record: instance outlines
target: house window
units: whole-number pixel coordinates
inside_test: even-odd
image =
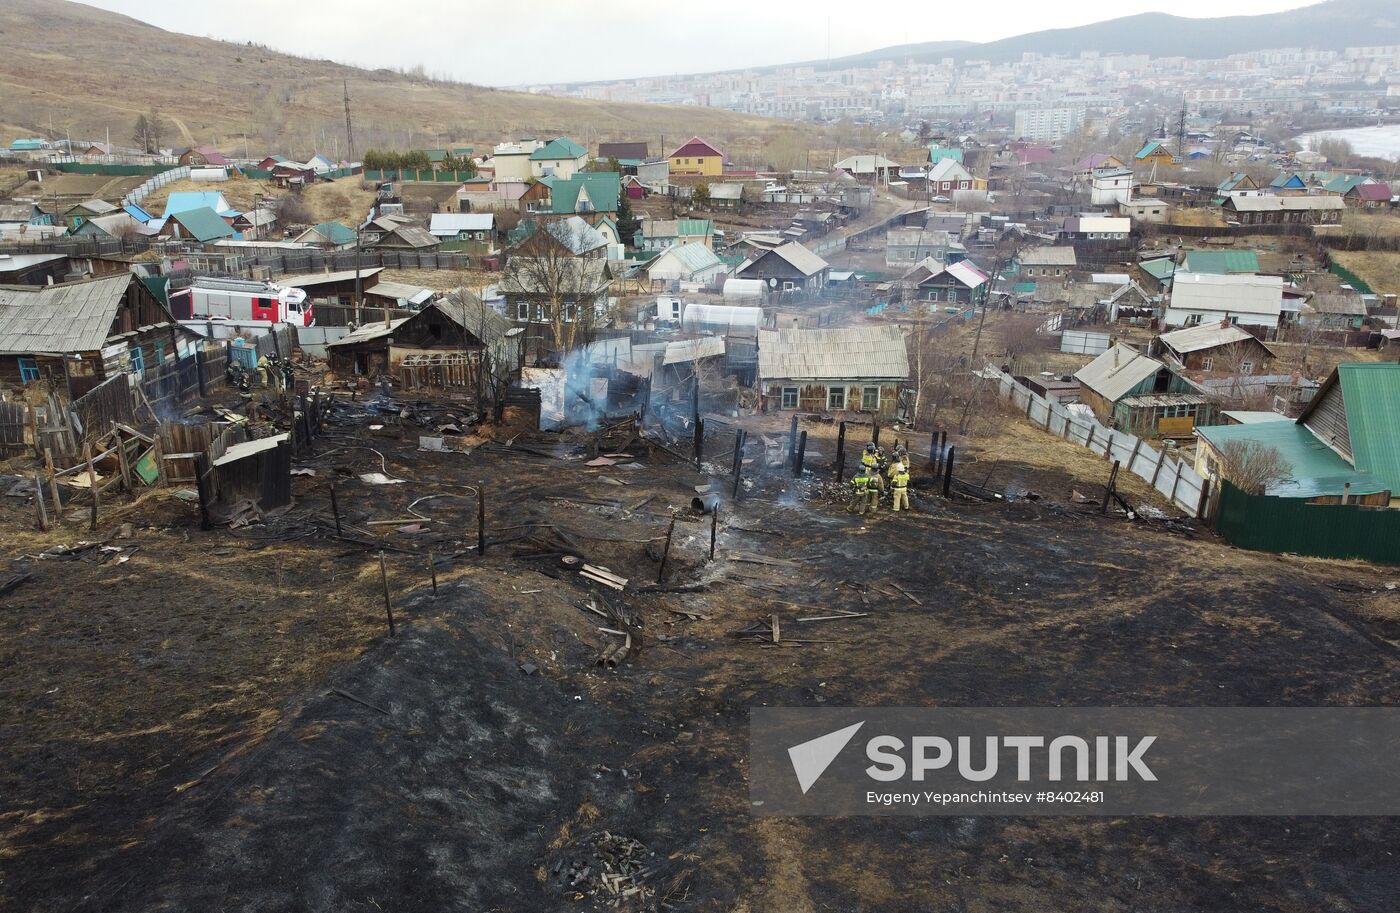
[[[527,321],[530,319],[529,314],[529,302],[517,302],[517,320],[523,321]]]
[[[789,387],[783,387],[781,393],[781,407],[784,409],[794,409],[798,408],[799,400],[799,388],[794,385]]]
[[[1202,359],[1201,368],[1205,371],[1212,371],[1214,366],[1214,361],[1212,357],[1206,357]]]
[[[828,399],[827,406],[828,410],[844,410],[846,407],[846,388],[833,386],[828,388]]]
[[[144,374],[145,369],[144,362],[144,351],[138,346],[130,348],[130,363],[129,367],[130,373],[140,376]]]
[[[862,391],[862,409],[868,411],[878,411],[880,406],[880,386],[865,386]]]
[[[40,376],[36,358],[30,357],[21,357],[17,359],[21,383],[26,383],[38,380]]]
[[[1244,375],[1251,375],[1255,364],[1251,361],[1246,361],[1241,363],[1240,368],[1240,373]]]
[[[930,289],[928,295],[928,300],[935,302],[939,300],[939,290],[935,288],[936,289]]]
[[[155,356],[155,360],[157,364],[163,364],[165,360],[165,344],[164,340],[154,340]]]

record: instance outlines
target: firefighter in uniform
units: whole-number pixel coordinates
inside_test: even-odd
[[[893,512],[898,512],[902,509],[906,511],[910,510],[908,495],[908,489],[910,478],[907,468],[900,462],[893,465],[898,467],[898,471],[891,476],[892,496],[893,503],[892,508]]]
[[[258,382],[260,386],[265,387],[269,386],[270,377],[269,373],[270,363],[267,355],[265,354],[259,357],[256,366],[258,377]]]
[[[851,480],[854,497],[852,504],[853,512],[864,515],[869,510],[868,493],[874,485],[874,480],[870,472],[862,468]]]

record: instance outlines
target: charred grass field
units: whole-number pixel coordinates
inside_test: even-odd
[[[1400,826],[1390,818],[752,818],[747,797],[748,709],[764,705],[1144,705],[1197,706],[1382,705],[1396,701],[1400,604],[1389,570],[1234,551],[1191,522],[1132,521],[1072,502],[1070,491],[1102,490],[1102,463],[992,437],[964,472],[977,485],[994,453],[1040,501],[944,501],[927,482],[916,487],[914,513],[863,519],[845,511],[815,437],[811,472],[800,481],[752,456],[742,500],[727,497],[729,431],[719,426],[705,472],[643,442],[625,446],[638,465],[584,466],[600,450],[585,436],[480,439],[471,454],[419,452],[415,426],[366,431],[370,417],[345,412],[295,482],[295,507],[262,526],[201,532],[192,504],[160,494],[124,509],[98,535],[132,524],[117,552],[34,559],[47,546],[92,538],[77,522],[50,534],[34,533],[24,498],[0,497],[6,555],[33,576],[0,601],[0,908],[20,910],[381,910],[1026,911],[1382,911],[1400,898]],[[613,671],[593,664],[608,636],[585,580],[539,552],[543,542],[630,579],[623,601],[644,632],[640,651]],[[646,889],[616,906],[562,877],[587,862],[604,834],[640,842]],[[334,481],[346,525],[384,543],[398,634],[388,637],[376,550],[333,538],[327,485]],[[689,516],[693,486],[715,480],[724,491],[715,560],[708,560],[709,519]],[[732,634],[773,613],[811,644],[776,645]],[[475,554],[475,505],[460,486],[487,483],[488,554]],[[666,588],[657,589],[656,546],[678,513]],[[797,623],[813,607],[869,613],[851,621]],[[382,468],[403,484],[367,485],[356,474]],[[419,532],[372,521],[413,519]]]

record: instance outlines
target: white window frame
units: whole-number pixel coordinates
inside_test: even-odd
[[[867,385],[862,388],[862,399],[861,403],[862,411],[878,411],[880,407],[881,395],[881,388],[877,385]],[[873,392],[873,404],[871,401],[871,396]]]
[[[1251,375],[1255,366],[1253,361],[1243,361],[1240,366],[1240,373],[1243,375]]]
[[[795,409],[799,408],[800,400],[800,389],[796,386],[782,386],[780,396],[781,408],[786,409]]]
[[[1213,357],[1204,357],[1201,364],[1204,371],[1211,371],[1214,367],[1214,361]]]
[[[827,411],[844,411],[847,407],[847,389],[844,385],[838,386],[832,386],[827,387]],[[839,404],[836,402],[839,397]]]

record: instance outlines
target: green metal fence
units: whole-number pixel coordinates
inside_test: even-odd
[[[1328,270],[1342,279],[1360,294],[1372,294],[1373,290],[1362,280],[1354,273],[1333,261]]]
[[[1278,553],[1286,552],[1324,558],[1357,559],[1386,564],[1400,564],[1400,510],[1335,504],[1310,505],[1299,499],[1248,495],[1227,481],[1222,483],[1216,526],[1221,535],[1232,544],[1241,548]]]
[[[462,183],[476,176],[474,171],[448,171],[428,169],[405,168],[403,169],[366,169],[363,174],[367,179],[383,181],[402,181],[425,182]]]
[[[48,166],[55,170],[64,173],[91,175],[130,176],[152,176],[181,166],[173,164],[121,164],[62,162],[54,162]]]

